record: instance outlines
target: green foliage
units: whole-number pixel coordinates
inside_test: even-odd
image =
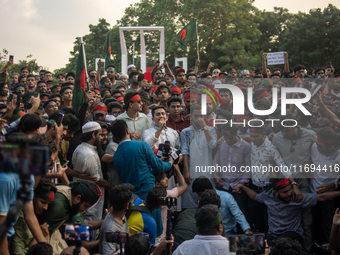
[[[339,57],[340,49],[340,37],[338,36],[340,32],[340,10],[330,4],[322,11],[321,9],[312,9],[308,14],[299,12],[290,23],[282,36],[282,40],[279,46],[280,50],[286,50],[289,54],[290,63],[292,67],[297,64],[303,64],[310,68],[321,66],[326,67],[330,62],[335,66],[340,66],[340,61]]]

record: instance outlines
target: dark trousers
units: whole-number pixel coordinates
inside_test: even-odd
[[[254,232],[268,233],[268,221],[267,206],[251,199],[249,199],[248,202],[248,216],[249,220],[248,222]],[[251,183],[250,188],[258,194],[264,192],[265,190],[264,188],[260,188],[252,184]]]

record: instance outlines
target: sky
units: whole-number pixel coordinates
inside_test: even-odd
[[[47,0],[0,0],[0,25],[1,23],[0,50],[2,54],[2,49],[6,48],[10,55],[14,55],[14,62],[25,59],[30,53],[36,59],[38,64],[52,71],[65,66],[71,56],[69,52],[73,49],[73,43],[76,37],[82,36],[89,33],[89,24],[97,24],[100,18],[105,18],[112,27],[123,15],[126,7],[140,1],[134,0],[126,0],[122,1],[114,0],[67,0],[57,0],[53,1]],[[272,11],[274,6],[283,7],[287,8],[290,12],[295,13],[300,11],[307,12],[313,8],[324,8],[329,4],[318,0],[255,0],[254,5],[258,8],[262,10]],[[340,8],[340,0],[331,0],[328,2]]]

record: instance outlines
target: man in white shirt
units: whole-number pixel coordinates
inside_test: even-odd
[[[340,152],[337,146],[338,141],[336,132],[331,127],[325,127],[317,130],[317,142],[312,145],[311,150],[311,154],[314,170],[314,178],[310,178],[310,188],[313,194],[315,192],[319,194],[330,191],[336,191],[340,185],[339,178],[339,174],[336,168],[338,168],[340,164]],[[315,241],[319,243],[328,243],[332,225],[332,218],[336,209],[336,201],[332,200],[326,200],[328,201],[318,202],[316,207],[313,210],[313,221],[316,228],[316,233],[320,233],[316,237]]]
[[[196,220],[196,224],[198,231],[198,235],[195,236],[194,239],[183,242],[175,251],[172,255],[193,254],[198,255],[202,254],[207,255],[226,255],[231,254],[229,251],[229,242],[226,238],[222,236],[223,230],[223,225],[221,216],[218,207],[215,205],[209,204],[203,206],[197,211],[195,216]]]
[[[167,119],[166,111],[164,107],[162,106],[158,106],[152,109],[152,119],[155,123],[155,127],[145,130],[143,134],[143,140],[149,144],[153,151],[154,151],[158,148],[160,143],[161,144],[165,142],[165,141],[169,141],[171,145],[172,148],[179,147],[180,143],[180,141],[178,133],[173,129],[165,126]]]
[[[102,132],[101,126],[96,122],[87,122],[82,128],[82,133],[81,138],[82,142],[75,150],[72,157],[72,163],[75,171],[85,174],[90,173],[91,176],[97,177],[96,184],[101,188],[111,189],[112,185],[107,181],[103,179],[103,172],[102,174],[100,159],[98,155],[96,143],[97,144],[99,143],[100,135]],[[98,199],[97,203],[88,209],[87,214],[90,216],[88,220],[101,220],[103,213],[104,198],[103,196]],[[72,177],[74,181],[80,178],[76,177]]]

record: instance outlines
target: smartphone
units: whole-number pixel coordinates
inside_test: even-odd
[[[14,57],[13,55],[10,55],[9,58],[10,61],[13,61]]]
[[[64,117],[64,114],[60,113],[59,114],[57,124],[60,128],[61,125]]]
[[[39,93],[40,88],[39,84],[38,87],[37,85],[35,91],[33,95],[34,97],[38,97],[38,96],[40,92]]]
[[[68,159],[62,167],[63,168],[64,168],[68,165],[69,161]]]
[[[311,97],[314,97],[319,90],[324,86],[322,85],[318,85],[313,91]]]
[[[64,224],[65,229],[64,230],[64,237],[65,241],[90,241],[91,239],[91,226],[87,225],[69,224]]]
[[[18,144],[5,144],[0,146],[0,172],[10,172],[17,173],[22,175],[26,175],[45,176],[48,169],[49,161],[49,152],[47,147],[39,146],[29,146],[25,148]]]
[[[256,234],[248,236],[244,234],[245,235],[234,235],[229,237],[230,251],[231,252],[236,252],[239,254],[247,254],[250,252],[254,254],[264,254],[265,248],[264,235],[265,234],[261,233],[260,234]]]
[[[119,244],[128,243],[129,238],[129,234],[128,233],[116,232],[107,232],[105,233],[106,239],[106,241],[110,243],[115,243]]]
[[[21,93],[18,93],[17,95],[16,104],[16,108],[20,109],[20,105],[22,96]]]
[[[315,243],[316,247],[325,251],[330,252],[330,250],[317,243]]]
[[[7,102],[9,104],[13,99],[13,94],[9,94]]]

